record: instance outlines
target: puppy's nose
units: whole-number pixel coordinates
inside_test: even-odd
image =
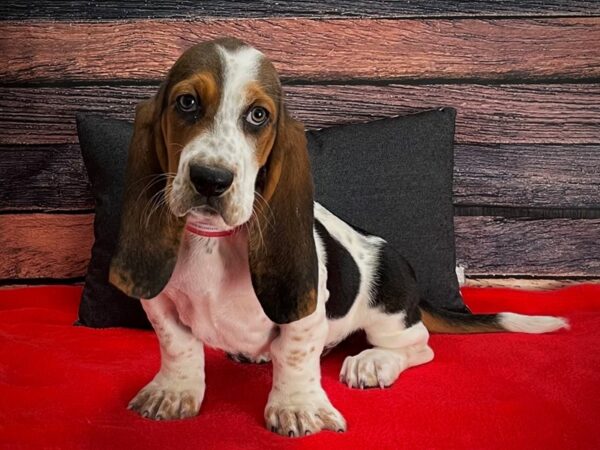
[[[202,195],[208,197],[216,197],[221,195],[231,186],[234,177],[233,173],[225,169],[214,167],[195,165],[190,165],[189,172],[190,180],[197,192]]]

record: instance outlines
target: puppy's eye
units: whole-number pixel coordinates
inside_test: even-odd
[[[269,115],[268,111],[264,108],[259,106],[254,106],[248,113],[246,117],[246,121],[252,126],[259,127],[263,125],[268,121]]]
[[[178,109],[182,112],[186,113],[190,113],[197,112],[199,108],[198,102],[194,96],[190,94],[184,94],[176,97],[176,104]]]

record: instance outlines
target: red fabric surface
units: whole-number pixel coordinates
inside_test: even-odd
[[[159,365],[158,343],[152,332],[118,329],[97,330],[71,326],[76,316],[80,287],[43,287],[0,291],[0,446],[8,448],[220,448],[272,448],[381,449],[394,448],[541,449],[600,448],[599,418],[600,414],[600,286],[587,285],[550,292],[526,292],[503,289],[463,289],[469,307],[478,312],[509,310],[518,312],[560,314],[570,318],[573,329],[547,335],[502,334],[488,335],[433,335],[430,343],[437,355],[432,363],[407,370],[390,390],[351,390],[337,382],[343,357],[364,347],[363,339],[351,339],[323,359],[323,384],[333,403],[346,417],[350,428],[343,434],[327,432],[294,440],[277,436],[264,429],[262,415],[270,385],[271,365],[243,365],[230,361],[220,352],[207,350],[207,392],[199,417],[183,421],[156,422],[141,418],[125,408],[129,400],[155,373]]]

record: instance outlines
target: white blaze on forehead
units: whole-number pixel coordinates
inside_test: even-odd
[[[222,47],[218,47],[221,58],[223,70],[223,77],[221,101],[219,107],[216,117],[217,122],[226,122],[232,120],[237,122],[247,106],[247,99],[245,96],[249,84],[257,80],[261,60],[263,56],[261,52],[251,47],[242,47],[238,49],[230,51]]]
[[[221,97],[212,126],[191,141],[182,151],[178,173],[174,183],[175,189],[172,197],[187,198],[193,196],[189,181],[189,164],[195,164],[221,167],[234,173],[234,180],[228,191],[219,199],[221,214],[229,226],[237,226],[249,220],[253,210],[255,181],[259,169],[256,157],[256,140],[245,132],[243,126],[244,116],[252,100],[247,97],[249,84],[257,81],[263,55],[256,49],[249,47],[242,47],[231,51],[217,45],[222,67]]]

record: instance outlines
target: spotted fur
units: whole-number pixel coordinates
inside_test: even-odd
[[[481,317],[447,313],[426,306],[420,301],[413,269],[382,239],[354,228],[314,201],[304,128],[287,113],[276,71],[261,53],[234,39],[222,39],[192,47],[174,65],[156,97],[139,107],[128,165],[128,180],[118,251],[111,264],[111,282],[129,294],[140,298],[160,343],[161,367],[155,378],[134,397],[129,407],[145,417],[159,420],[191,417],[199,411],[205,393],[203,345],[221,349],[241,360],[273,362],[273,384],[263,415],[268,429],[286,436],[300,436],[324,430],[345,431],[345,417],[330,403],[320,381],[320,358],[325,348],[332,347],[356,330],[364,330],[372,347],[344,360],[339,379],[353,389],[390,386],[405,369],[431,361],[434,353],[428,345],[429,329],[472,332],[506,330],[533,332],[552,331],[566,324],[559,319],[533,318],[506,313]],[[228,169],[235,177],[227,191],[218,197],[203,197],[192,187],[189,168],[192,163]],[[252,105],[259,104],[270,112],[269,121],[260,129],[249,127],[242,119]],[[223,237],[205,237],[186,231],[186,223],[201,219],[227,234]],[[173,104],[182,93],[196,96],[203,108],[194,115],[182,115]]]

